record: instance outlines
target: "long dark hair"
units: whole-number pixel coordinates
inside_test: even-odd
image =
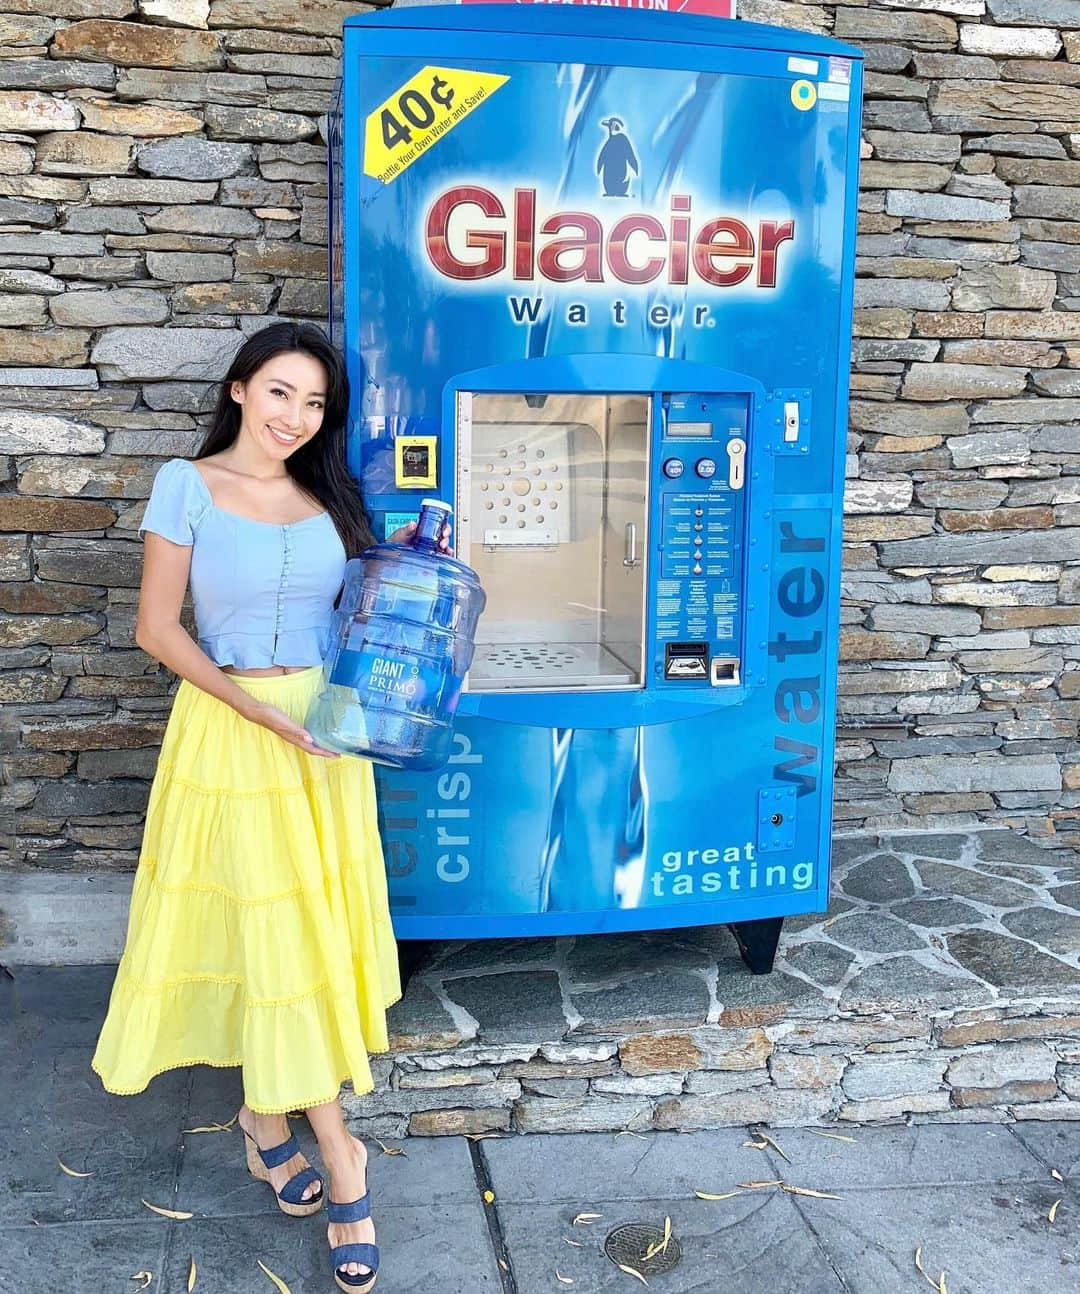
[[[241,425],[241,409],[230,393],[233,382],[246,382],[267,362],[282,353],[305,353],[321,363],[327,375],[327,388],[321,430],[285,460],[286,470],[302,489],[322,503],[329,513],[350,558],[375,542],[360,487],[348,470],[345,443],[350,386],[343,358],[318,326],[305,322],[278,322],[259,330],[240,347],[222,380],[210,427],[195,457],[201,459],[229,448],[236,441]]]

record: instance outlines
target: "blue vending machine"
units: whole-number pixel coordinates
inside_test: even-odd
[[[457,554],[477,571],[489,599],[461,700],[451,761],[438,775],[378,770],[381,818],[396,933],[401,940],[605,932],[730,923],[752,970],[768,970],[785,915],[824,909],[828,899],[842,508],[862,75],[860,51],[816,35],[733,21],[560,5],[476,5],[392,9],[346,20],[341,91],[331,121],[331,322],[354,382],[350,453],[380,537],[416,514],[421,496],[436,494],[455,504]]]

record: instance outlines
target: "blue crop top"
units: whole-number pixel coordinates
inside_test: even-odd
[[[246,669],[280,665],[300,666],[321,664],[327,649],[334,602],[342,585],[346,552],[328,512],[283,526],[246,518],[217,507],[203,478],[190,460],[172,459],[159,468],[140,528],[192,549],[190,577],[199,645],[216,664]]]

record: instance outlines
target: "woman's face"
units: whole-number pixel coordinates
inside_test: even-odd
[[[322,424],[327,394],[327,374],[322,364],[310,355],[299,352],[284,352],[268,360],[245,382],[234,382],[230,389],[231,396],[241,407],[241,435],[249,435],[269,457],[282,461],[317,434]]]

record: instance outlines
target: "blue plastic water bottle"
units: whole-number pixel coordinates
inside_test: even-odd
[[[475,628],[487,598],[473,569],[438,550],[439,537],[453,509],[440,500],[424,499],[415,533],[408,544],[382,543],[369,548],[346,564],[344,587],[323,672],[323,687],[309,709],[305,725],[320,746],[400,768],[427,770],[443,767],[450,754],[454,715],[463,680],[473,657]]]

